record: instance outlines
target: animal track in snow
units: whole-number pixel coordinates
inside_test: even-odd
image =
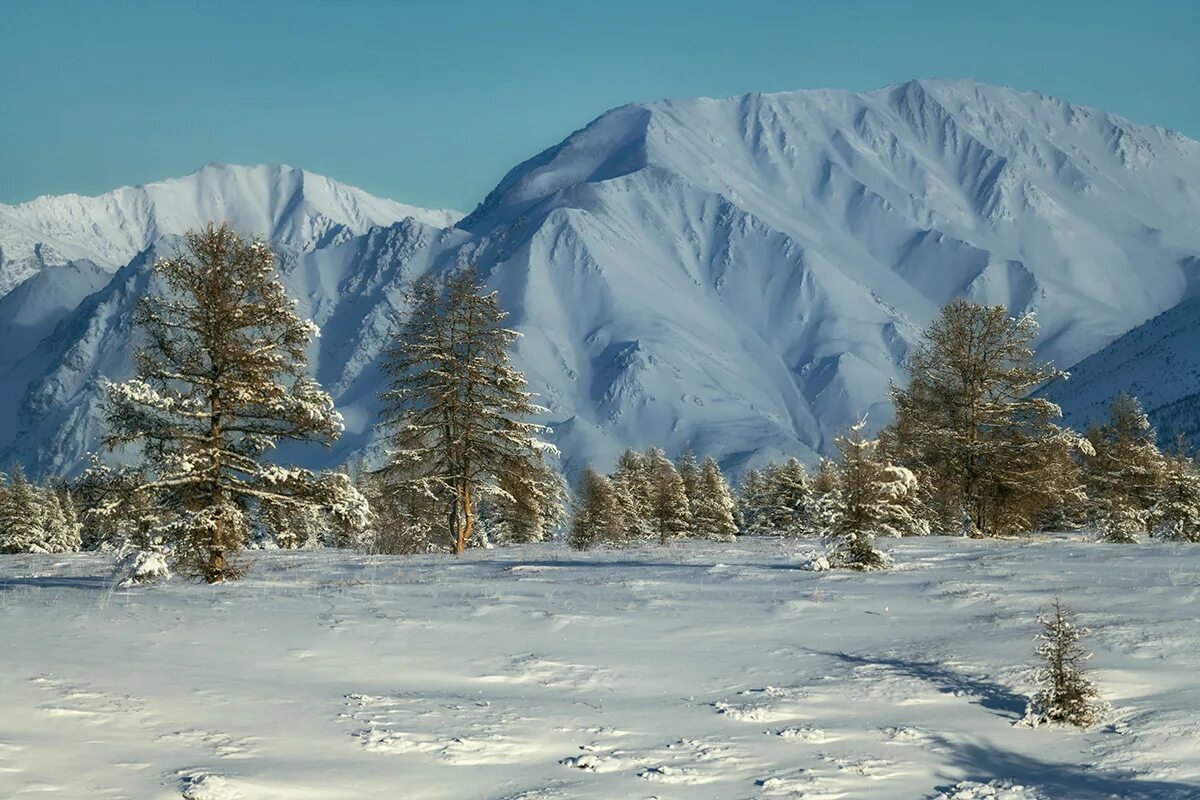
[[[85,722],[99,723],[144,712],[145,702],[129,695],[120,695],[94,689],[85,685],[72,683],[50,675],[42,675],[31,681],[52,695],[52,700],[41,708],[47,715]]]
[[[487,701],[455,696],[436,698],[420,695],[379,695],[352,694],[345,697],[347,712],[343,715],[357,726],[350,734],[369,751],[393,754],[423,754],[451,764],[472,765],[511,763],[529,760],[540,749],[534,741],[512,732],[516,724],[524,719],[518,715],[501,709]]]
[[[225,759],[242,759],[251,757],[255,754],[254,739],[240,739],[220,732],[201,730],[184,730],[160,736],[157,741],[165,743],[179,743],[203,746],[211,751],[215,756]]]
[[[739,692],[735,700],[716,701],[711,705],[719,714],[736,720],[750,722],[774,722],[806,716],[800,701],[808,696],[807,692],[798,689],[767,686],[763,688],[749,689]]]
[[[835,741],[841,737],[828,735],[824,730],[806,725],[801,726],[786,727],[774,732],[780,738],[794,739],[807,743],[817,744]]]
[[[526,684],[533,683],[552,688],[564,688],[580,691],[588,691],[609,688],[613,685],[611,679],[606,670],[598,667],[553,660],[534,654],[527,654],[511,657],[500,673],[483,676],[479,679],[485,682]]]
[[[644,780],[662,783],[691,785],[708,783],[727,778],[730,771],[743,765],[747,759],[729,743],[696,739],[680,739],[665,745],[646,748],[605,749],[596,744],[581,746],[582,754],[561,759],[559,763],[565,767],[599,773],[631,771]]]

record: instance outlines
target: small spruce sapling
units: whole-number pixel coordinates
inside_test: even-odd
[[[1087,728],[1098,723],[1104,710],[1095,686],[1084,673],[1084,665],[1091,656],[1081,645],[1081,640],[1090,630],[1077,624],[1074,612],[1062,603],[1061,598],[1055,597],[1048,612],[1037,617],[1042,630],[1037,637],[1036,653],[1042,663],[1037,673],[1037,681],[1040,687],[1029,702],[1025,722],[1034,727],[1048,723],[1059,723]]]

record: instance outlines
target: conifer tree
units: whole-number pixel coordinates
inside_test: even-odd
[[[481,516],[485,515],[489,541],[496,544],[513,544],[539,542],[554,534],[566,521],[566,484],[562,475],[538,453],[528,469],[517,471],[506,471],[500,475],[495,486],[490,488],[485,508],[481,508]]]
[[[691,447],[687,446],[676,460],[675,465],[684,486],[684,491],[690,507],[694,504],[699,495],[701,478],[700,465]]]
[[[715,459],[706,456],[699,468],[699,478],[694,500],[690,504],[692,519],[693,536],[720,541],[733,541],[738,530],[734,515],[735,505],[730,489]]]
[[[362,470],[358,473],[355,482],[358,489],[368,500],[372,516],[364,531],[345,544],[372,554],[401,555],[453,551],[453,544],[446,538],[444,507],[441,499],[426,492],[422,486],[405,482],[393,488],[380,473]]]
[[[766,532],[761,518],[765,507],[765,481],[763,473],[757,469],[751,468],[744,473],[736,495],[737,506],[736,511],[740,529],[744,533],[751,535],[758,535]]]
[[[691,513],[682,479],[674,465],[659,448],[651,448],[645,457],[651,481],[651,519],[652,528],[660,543],[665,545],[674,539],[688,536],[691,531]]]
[[[810,514],[808,534],[823,537],[829,537],[838,525],[840,519],[842,499],[841,479],[837,465],[832,459],[822,458],[810,482],[812,513]]]
[[[1187,455],[1184,443],[1179,441],[1172,456],[1166,460],[1156,504],[1150,515],[1151,535],[1165,541],[1200,543],[1200,471]]]
[[[10,472],[10,482],[0,504],[0,552],[12,553],[49,552],[45,532],[46,510],[38,489],[26,479],[23,469],[19,464],[14,464]]]
[[[880,536],[898,537],[926,535],[930,533],[928,512],[922,499],[922,495],[917,476],[909,469],[890,464],[881,464],[878,472],[879,490],[882,512],[877,531]]]
[[[870,570],[886,568],[891,560],[874,545],[875,534],[889,514],[889,496],[881,478],[882,466],[875,460],[874,453],[877,443],[864,437],[865,418],[850,428],[848,434],[838,438],[837,443],[841,456],[839,506],[828,538],[829,546],[827,557],[831,566],[859,570]]]
[[[536,438],[545,428],[528,420],[545,409],[534,404],[523,375],[511,366],[509,351],[518,334],[502,325],[506,315],[495,292],[487,292],[476,270],[467,268],[439,277],[424,277],[416,282],[409,295],[411,312],[389,352],[384,366],[390,384],[383,396],[382,427],[392,450],[382,474],[392,489],[416,490],[430,497],[443,508],[446,535],[456,554],[461,554],[473,536],[481,496],[505,477],[536,469],[539,454],[554,449]]]
[[[247,539],[251,521],[247,516],[265,504],[301,508],[314,505],[348,521],[364,518],[365,504],[344,476],[286,468],[264,462],[263,457],[281,440],[331,442],[341,436],[342,422],[330,398],[308,375],[306,349],[317,332],[315,324],[301,319],[274,270],[275,257],[266,243],[245,241],[226,225],[210,226],[187,235],[187,248],[172,258],[158,261],[155,271],[163,289],[143,299],[134,318],[146,344],[135,353],[137,377],[124,383],[109,385],[106,412],[108,448],[140,445],[150,479],[136,491],[149,494],[170,513],[153,535],[166,539],[181,570],[212,582],[238,577],[241,568],[231,560]]]
[[[1103,541],[1119,543],[1135,543],[1137,535],[1148,532],[1150,511],[1153,507],[1166,470],[1166,462],[1156,444],[1156,434],[1138,400],[1123,392],[1111,402],[1109,418],[1103,425],[1089,430],[1089,440],[1094,454],[1085,460],[1089,496],[1092,500],[1092,517]]]
[[[763,479],[764,483],[763,492],[765,507],[760,515],[760,524],[775,535],[792,536],[801,536],[811,531],[812,498],[806,471],[797,459],[791,458],[781,464],[776,463],[768,466],[764,472]]]
[[[1045,723],[1062,723],[1082,727],[1090,727],[1099,721],[1103,706],[1098,702],[1096,688],[1084,673],[1084,664],[1091,657],[1080,644],[1081,638],[1091,631],[1076,624],[1074,613],[1056,597],[1053,601],[1049,613],[1038,617],[1042,632],[1038,635],[1036,653],[1043,664],[1036,675],[1040,688],[1032,698],[1026,717],[1027,721],[1034,726]]]
[[[629,529],[628,539],[645,539],[655,535],[652,527],[653,509],[653,486],[648,457],[632,449],[626,449],[619,457],[611,479],[622,507],[624,520]]]
[[[92,454],[90,466],[72,483],[72,491],[82,507],[82,547],[87,550],[115,549],[150,550],[162,545],[163,510],[157,507],[151,493],[142,490],[148,482],[144,467],[116,466],[103,463],[96,454]]]
[[[628,527],[625,516],[614,482],[590,466],[584,470],[580,480],[580,487],[573,508],[570,533],[567,540],[573,549],[585,550],[597,546],[621,547],[628,543]]]
[[[61,509],[62,525],[54,539],[53,543],[58,552],[75,552],[81,549],[82,543],[82,526],[79,520],[74,500],[69,490],[64,489],[60,492],[55,492],[54,495]]]
[[[944,524],[965,516],[973,533],[994,534],[1025,528],[1039,510],[1033,500],[1034,492],[1052,498],[1061,479],[1053,467],[1061,462],[1046,451],[1071,451],[1077,439],[1054,423],[1061,409],[1046,399],[1029,395],[1036,388],[1062,374],[1051,366],[1034,362],[1032,346],[1038,329],[1032,314],[1013,319],[1003,306],[983,306],[961,298],[947,305],[906,359],[909,386],[891,390],[897,419],[886,436],[889,456],[932,483],[936,517]]]

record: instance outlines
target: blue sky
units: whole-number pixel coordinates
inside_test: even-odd
[[[18,202],[45,193],[98,193],[117,186],[184,174],[210,161],[291,163],[414,205],[471,208],[512,167],[616,104],[656,98],[826,87],[863,90],[916,77],[964,77],[1041,91],[1200,137],[1200,3],[1195,0],[1004,2],[860,2],[759,0],[492,2],[173,2],[16,0],[4,3],[0,33],[0,202]]]

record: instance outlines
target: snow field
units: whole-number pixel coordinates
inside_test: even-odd
[[[792,545],[771,538],[580,554],[553,544],[470,552],[463,557],[367,557],[331,550],[256,553],[246,581],[210,587],[176,581],[155,588],[114,589],[109,560],[98,554],[0,557],[0,796],[144,798],[419,798],[555,800],[559,798],[935,798],[1012,800],[1200,797],[1200,640],[1194,628],[1200,591],[1200,549],[1168,545],[1109,546],[1049,535],[1024,541],[974,541],[935,537],[884,542],[898,561],[892,572],[862,574],[801,572]],[[1091,731],[1021,727],[1038,612],[1057,591],[1091,628],[1092,673],[1112,710],[1107,724]]]

